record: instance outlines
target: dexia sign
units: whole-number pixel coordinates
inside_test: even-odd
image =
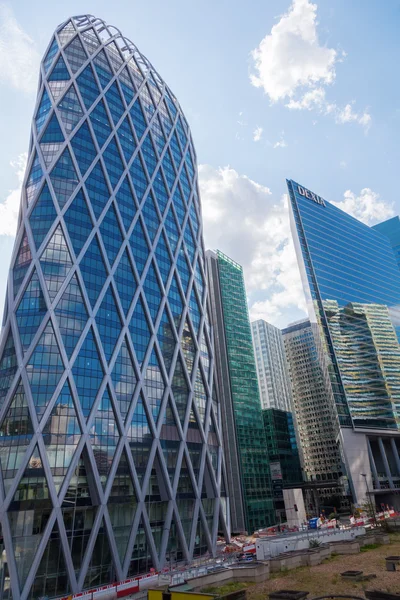
[[[323,198],[308,190],[298,185],[298,193],[303,196],[313,201],[318,204],[325,206],[326,206],[325,201]]]

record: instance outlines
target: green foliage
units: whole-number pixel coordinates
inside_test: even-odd
[[[311,539],[309,543],[309,547],[310,549],[319,548],[321,546],[321,542],[318,539],[314,538],[312,539]]]

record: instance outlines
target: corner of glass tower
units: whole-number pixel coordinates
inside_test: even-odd
[[[71,17],[55,31],[41,64],[38,95],[33,117],[29,158],[22,192],[19,223],[9,275],[5,316],[0,346],[0,519],[7,558],[3,598],[56,597],[118,581],[215,551],[218,531],[225,535],[227,503],[222,478],[222,456],[218,398],[213,396],[213,340],[209,321],[207,281],[195,153],[189,127],[175,96],[146,58],[119,30],[90,15]]]

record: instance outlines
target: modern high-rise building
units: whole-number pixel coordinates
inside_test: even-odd
[[[317,330],[316,343],[323,371],[329,381],[332,398],[332,416],[337,426],[337,438],[354,501],[361,502],[368,496],[368,489],[374,494],[376,502],[399,506],[400,470],[400,356],[399,336],[400,328],[400,273],[390,239],[377,228],[369,227],[291,179],[289,185],[291,225],[310,317]]]
[[[164,567],[167,561],[187,561],[206,552],[214,553],[218,528],[226,534],[227,499],[221,490],[222,454],[218,398],[213,392],[213,345],[207,305],[207,282],[195,156],[190,130],[177,100],[151,64],[119,30],[92,16],[73,17],[56,29],[42,62],[16,240],[10,270],[0,350],[0,457],[1,469],[0,514],[5,588],[2,597],[12,599],[62,596]]]
[[[293,410],[295,417],[297,434],[303,471],[305,480],[311,482],[338,481],[342,474],[340,454],[336,440],[336,432],[335,423],[332,419],[332,405],[329,387],[324,378],[310,321],[304,320],[288,326],[282,331],[289,371],[292,392]],[[321,488],[320,492],[321,496],[328,496],[333,492],[328,488]]]
[[[301,487],[303,483],[303,476],[300,461],[294,422],[292,413],[273,408],[263,410],[263,419],[267,442],[267,447],[270,464],[271,479],[276,520],[278,523],[287,521],[283,495],[283,488],[288,485]]]
[[[251,533],[275,522],[266,439],[263,423],[247,303],[246,293],[242,267],[221,252],[207,251],[206,256],[210,286],[213,325],[215,330],[215,347],[216,367],[221,407],[223,440],[227,476],[228,494],[230,499],[233,531],[240,531],[244,529]]]
[[[291,392],[289,376],[282,334],[280,329],[261,319],[251,323],[252,334],[261,401],[262,409],[275,408],[284,411],[291,411]]]
[[[400,216],[396,216],[381,223],[374,225],[372,228],[378,231],[388,237],[390,241],[395,257],[397,263],[400,267]]]

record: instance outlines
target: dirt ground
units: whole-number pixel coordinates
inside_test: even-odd
[[[265,600],[269,592],[276,590],[302,590],[310,592],[309,599],[322,595],[347,594],[364,597],[364,590],[379,590],[394,593],[400,593],[400,571],[392,572],[386,572],[385,557],[392,555],[400,555],[400,534],[391,535],[391,544],[382,546],[353,555],[335,556],[314,567],[304,567],[285,573],[273,573],[270,579],[264,583],[248,586],[247,591],[247,600]],[[347,570],[361,570],[366,574],[376,574],[377,578],[370,581],[355,583],[341,580],[340,573]]]

